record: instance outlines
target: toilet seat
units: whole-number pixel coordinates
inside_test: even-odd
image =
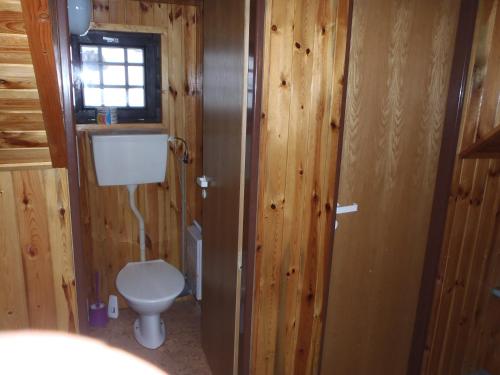
[[[175,298],[181,293],[184,287],[184,278],[180,271],[165,261],[160,259],[156,260],[143,262],[132,262],[127,264],[119,273],[116,280],[116,285],[118,290],[127,300],[138,303],[155,303]]]

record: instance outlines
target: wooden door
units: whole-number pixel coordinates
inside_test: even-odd
[[[396,375],[405,374],[411,345],[429,226],[448,88],[460,2],[448,0],[402,1],[372,0],[354,2],[344,135],[338,203],[342,204],[354,202],[359,204],[359,213],[337,217],[339,224],[335,238],[322,363],[322,374],[379,374]]]
[[[242,238],[245,135],[247,101],[246,92],[247,88],[248,28],[249,0],[211,0],[204,3],[204,41],[203,136],[203,171],[210,181],[206,199],[203,202],[203,263],[202,344],[211,368],[214,374],[227,374],[236,373],[238,346],[240,291],[240,274]]]

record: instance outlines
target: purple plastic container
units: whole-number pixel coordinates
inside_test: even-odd
[[[93,304],[90,306],[89,315],[89,324],[94,327],[105,327],[108,321],[107,309],[105,304],[101,302],[97,302],[99,303]]]
[[[107,309],[105,304],[100,301],[99,294],[99,274],[100,273],[96,272],[95,277],[96,302],[96,303],[90,305],[89,314],[89,324],[94,327],[105,327],[108,321]]]

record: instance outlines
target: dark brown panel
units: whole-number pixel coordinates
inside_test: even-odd
[[[246,119],[247,106],[246,99],[246,86],[248,51],[247,42],[249,1],[222,0],[217,2],[209,2],[203,6],[204,17],[203,102],[203,173],[211,179],[207,198],[203,200],[203,289],[202,312],[202,344],[213,374],[236,374],[238,370],[238,355],[241,251],[242,245],[244,170]]]

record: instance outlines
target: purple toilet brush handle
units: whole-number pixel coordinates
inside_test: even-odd
[[[96,303],[98,307],[100,303],[99,290],[99,274],[98,270],[95,274],[95,279],[96,297]]]

